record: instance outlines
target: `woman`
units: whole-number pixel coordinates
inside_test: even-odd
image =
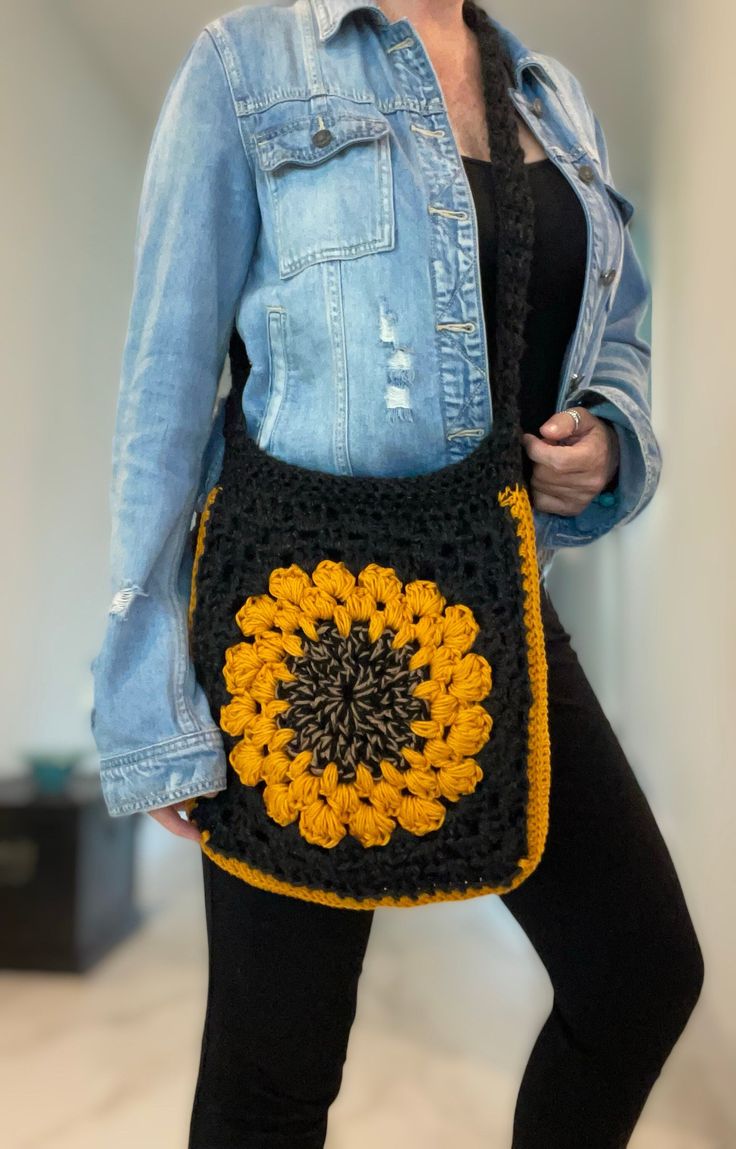
[[[363,5],[347,0],[298,0],[291,8],[243,8],[207,26],[181,64],[155,132],[141,203],[136,281],[119,403],[113,482],[115,592],[104,647],[95,661],[95,730],[108,806],[116,816],[143,809],[173,833],[198,839],[197,816],[226,785],[227,769],[218,727],[185,645],[195,558],[187,542],[193,508],[205,514],[222,465],[222,405],[210,431],[210,415],[233,324],[249,349],[248,385],[227,410],[229,426],[244,413],[262,448],[308,467],[345,474],[409,474],[433,469],[473,453],[492,421],[495,348],[516,354],[527,485],[533,497],[541,575],[559,546],[585,544],[637,515],[652,497],[661,464],[645,394],[650,350],[637,333],[649,288],[626,229],[633,207],[612,184],[603,134],[574,76],[557,61],[533,52],[468,0],[421,0]],[[672,860],[641,789],[575,655],[542,583],[552,761],[549,836],[535,871],[502,899],[543,959],[554,988],[554,1005],[529,1057],[515,1111],[513,1149],[623,1146],[702,989],[703,959]],[[245,1145],[310,1149],[324,1144],[329,1106],[338,1093],[373,910],[356,913],[275,892],[227,872],[203,856],[210,959],[210,989],[189,1146],[216,1149]],[[529,279],[498,279],[495,266],[514,211],[514,251],[527,250]],[[494,161],[490,136],[515,142]]]

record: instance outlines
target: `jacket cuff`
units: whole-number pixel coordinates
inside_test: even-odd
[[[611,422],[617,434],[619,446],[619,464],[615,489],[600,492],[579,515],[571,516],[533,511],[540,546],[552,547],[577,546],[589,543],[636,516],[651,499],[657,484],[661,465],[661,455],[653,434],[640,435],[626,407],[627,399],[623,395],[621,406],[602,396],[594,401],[590,401],[591,390],[585,399],[579,399],[576,405],[583,405],[594,414]],[[606,388],[609,393],[616,389]]]
[[[100,760],[100,773],[103,795],[110,815],[114,817],[160,808],[182,800],[225,788],[227,768],[225,753],[219,728],[178,737],[138,750]]]

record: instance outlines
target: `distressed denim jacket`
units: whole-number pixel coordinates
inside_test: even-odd
[[[435,70],[410,20],[390,21],[377,5],[353,0],[297,0],[289,7],[243,6],[204,26],[172,79],[152,140],[139,209],[133,291],[118,399],[112,456],[111,600],[101,648],[92,662],[94,697],[91,720],[108,810],[115,816],[161,806],[225,786],[226,762],[220,731],[194,672],[188,648],[187,609],[192,571],[191,520],[219,475],[223,452],[221,380],[233,323],[244,340],[251,366],[242,402],[249,432],[265,450],[299,464],[341,474],[403,475],[436,469],[464,457],[492,430],[493,414],[473,199]],[[653,497],[662,460],[650,420],[650,347],[639,332],[651,290],[629,234],[634,205],[613,185],[604,135],[576,77],[555,58],[532,51],[497,22],[512,57],[514,81],[508,94],[536,138],[579,195],[589,229],[586,280],[578,320],[560,371],[558,409],[581,402],[614,425],[621,450],[617,488],[599,495],[576,517],[534,511],[541,577],[558,547],[587,544],[637,515]]]

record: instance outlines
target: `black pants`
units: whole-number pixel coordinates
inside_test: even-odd
[[[703,983],[703,957],[672,860],[651,810],[545,590],[543,604],[548,657],[552,769],[549,832],[544,854],[532,876],[502,899],[545,963],[554,991],[554,1005],[531,1051],[516,1103],[512,1149],[613,1149],[626,1145],[652,1087],[690,1015]],[[328,1108],[338,1093],[357,1000],[357,988],[374,912],[331,907],[261,890],[225,873],[204,857],[205,898],[210,952],[210,980],[200,1068],[192,1118],[190,1149],[318,1149],[325,1144]]]

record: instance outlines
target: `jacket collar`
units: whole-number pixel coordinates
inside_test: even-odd
[[[379,5],[371,0],[309,0],[316,20],[320,41],[326,42],[337,32],[346,16],[354,11],[366,9],[378,14],[380,19],[387,20],[386,15]],[[556,85],[546,65],[545,57],[532,51],[517,37],[497,20],[490,17],[497,28],[509,52],[511,60],[514,79],[517,88],[521,87],[523,72],[527,69],[534,69],[552,89],[556,91]]]

